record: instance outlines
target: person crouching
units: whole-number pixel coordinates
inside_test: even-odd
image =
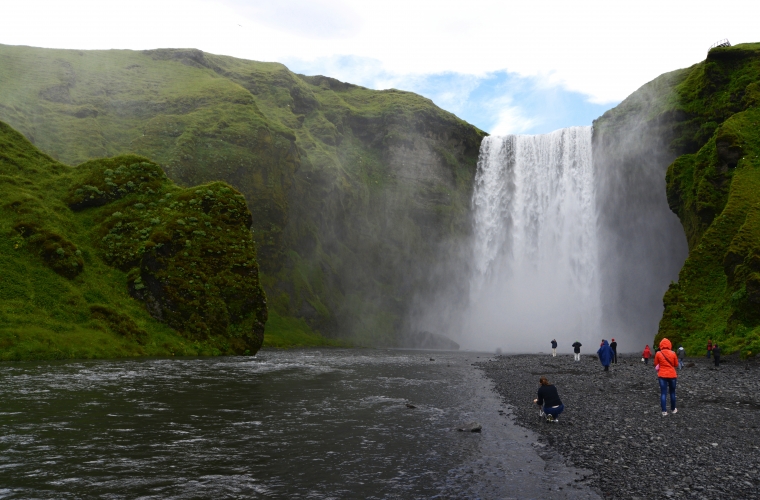
[[[533,402],[537,404],[541,407],[540,414],[542,416],[546,416],[548,422],[558,422],[558,417],[564,409],[564,406],[559,397],[557,389],[554,385],[550,385],[548,379],[545,377],[541,377],[537,397]]]

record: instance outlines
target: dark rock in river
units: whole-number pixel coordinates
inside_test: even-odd
[[[456,429],[461,432],[476,432],[480,433],[482,429],[482,427],[479,423],[473,422],[462,425]]]

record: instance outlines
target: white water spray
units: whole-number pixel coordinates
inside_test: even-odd
[[[590,349],[598,341],[601,316],[597,223],[591,148],[591,127],[572,127],[543,135],[488,137],[482,142],[473,198],[474,223],[473,270],[470,286],[470,304],[466,321],[466,347],[491,350],[498,348],[513,352],[547,350],[551,339],[556,338],[565,349],[577,338]]]

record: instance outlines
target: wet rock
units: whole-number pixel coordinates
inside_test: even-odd
[[[461,432],[476,432],[480,433],[482,429],[482,427],[479,423],[473,422],[462,425],[456,429]]]
[[[407,403],[406,406],[407,408],[411,409],[415,409],[418,408],[414,405]]]

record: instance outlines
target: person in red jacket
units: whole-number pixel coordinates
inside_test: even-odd
[[[713,344],[711,340],[712,339],[708,339],[707,346],[707,358],[709,361],[713,348]]]
[[[645,362],[647,365],[651,356],[651,351],[648,345],[646,345],[644,350],[642,354],[642,356]]]
[[[672,344],[667,338],[663,338],[660,343],[660,350],[655,354],[654,362],[658,377],[661,393],[661,401],[662,417],[668,416],[667,410],[666,397],[668,391],[670,393],[671,413],[677,414],[676,401],[677,371],[678,361],[677,355],[672,350]]]

